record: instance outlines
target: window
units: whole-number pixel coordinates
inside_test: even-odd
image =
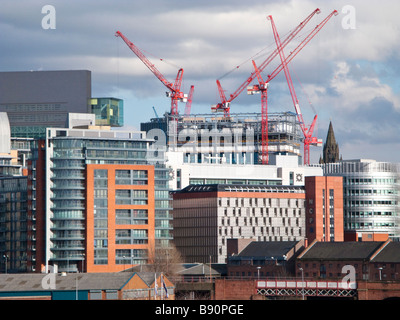
[[[116,235],[116,239],[115,243],[118,244],[147,244],[148,236],[148,231],[146,230],[132,229],[117,229],[115,233]]]
[[[145,209],[116,209],[115,215],[116,217],[116,224],[119,225],[128,225],[143,224],[147,224],[148,222],[148,211]]]
[[[147,190],[116,190],[115,197],[115,201],[117,205],[147,205],[147,200],[148,194]]]
[[[117,185],[147,185],[148,183],[148,174],[147,170],[116,170],[115,175],[115,180]]]
[[[94,177],[97,178],[107,178],[108,176],[108,170],[104,169],[98,169],[94,170]]]
[[[324,264],[321,264],[320,267],[320,277],[322,278],[326,278],[326,268]]]

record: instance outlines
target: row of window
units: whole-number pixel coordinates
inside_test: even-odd
[[[283,199],[261,198],[233,198],[221,199],[221,197],[218,201],[218,206],[237,207],[246,207],[244,208],[251,207],[272,207],[301,208],[304,204],[304,200],[296,199]]]
[[[148,236],[148,230],[136,229],[116,229],[115,232],[115,244],[147,244]],[[108,229],[94,229],[94,247],[97,248],[99,247],[104,248],[108,246]]]
[[[90,158],[105,158],[134,159],[145,159],[146,155],[146,151],[140,151],[118,150],[93,150],[89,149],[88,151],[87,149],[87,157]],[[79,151],[81,150],[76,150]]]
[[[117,249],[115,253],[115,264],[132,264],[132,265],[145,263],[148,257],[148,253],[146,249]],[[94,265],[104,265],[108,264],[108,249],[97,249],[94,253]]]
[[[225,226],[225,221],[227,226],[240,226],[238,225],[245,226],[261,226],[259,225],[272,226],[273,224],[273,218],[271,217],[256,217],[252,218],[252,217],[249,218],[245,217],[240,220],[237,216],[234,221],[233,218],[227,218],[226,221],[223,217],[220,222],[222,226]],[[288,225],[299,226],[300,220],[299,218],[288,218],[283,217],[282,219],[277,220],[279,224]],[[274,219],[275,223],[276,219]]]
[[[241,226],[236,228],[232,227],[219,228],[219,236],[234,236],[232,237],[239,236],[292,236],[297,237],[302,235],[302,230],[297,223],[296,226],[298,227],[290,226],[291,227],[285,226],[278,227],[274,226],[260,226],[248,228],[244,231]],[[188,230],[188,234],[190,235],[190,230]]]
[[[110,140],[94,140],[72,139],[54,139],[53,142],[54,148],[61,149],[79,148],[83,149],[84,147],[91,148],[98,148],[131,149],[147,149],[147,143],[139,141],[132,141]]]
[[[192,178],[188,180],[190,184],[198,185],[209,184],[222,184],[243,185],[248,185],[246,184],[255,185],[280,185],[283,183],[279,180],[262,180],[240,179],[208,179]]]
[[[50,113],[44,112],[40,112],[34,113],[28,112],[30,113],[15,113],[17,114],[9,113],[8,115],[10,123],[11,122],[17,122],[21,123],[26,122],[34,122],[38,123],[55,122],[61,122],[65,120],[65,115],[63,114]]]
[[[347,200],[346,203],[348,207],[368,206],[397,206],[398,202],[399,201],[393,200]]]
[[[388,211],[378,211],[374,212],[370,211],[349,211],[351,212],[346,212],[345,215],[347,217],[360,217],[379,216],[397,216],[397,214],[396,212]]]
[[[355,230],[353,229],[365,228],[369,228],[378,227],[376,228],[383,227],[390,227],[394,228],[395,227],[395,223],[389,222],[373,222],[375,223],[369,222],[352,222],[350,223],[346,223],[345,226],[348,229]]]
[[[147,205],[148,203],[148,191],[146,190],[116,190],[115,193],[115,204],[120,205]]]
[[[52,169],[57,168],[84,168],[85,166],[84,162],[83,160],[75,159],[54,159],[53,162]]]
[[[380,185],[385,184],[393,184],[397,183],[397,179],[395,178],[344,178],[344,183],[350,185],[369,184],[376,184]]]
[[[147,170],[116,170],[115,173],[115,177],[118,178],[129,178],[140,179],[146,179],[148,178],[148,174]]]
[[[392,189],[350,189],[345,192],[347,196],[358,196],[358,195],[362,196],[381,195],[394,195],[398,194],[398,190]]]
[[[148,171],[146,170],[115,170],[115,177],[117,180],[124,181],[139,179],[144,179],[144,180],[148,179]],[[166,180],[165,179],[169,180],[168,171],[166,170],[155,170],[155,180],[162,179]],[[107,179],[108,177],[108,170],[106,169],[98,169],[94,170],[94,175],[95,179],[98,178],[102,178]]]
[[[2,111],[17,112],[27,112],[48,111],[59,111],[61,108],[61,104],[57,103],[53,104],[8,104],[10,105],[4,104],[2,106]]]

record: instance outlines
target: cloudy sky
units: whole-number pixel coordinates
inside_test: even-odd
[[[6,71],[87,69],[92,71],[92,96],[112,96],[124,99],[126,127],[139,128],[140,123],[154,116],[153,105],[160,116],[170,109],[170,100],[165,97],[165,88],[115,33],[118,29],[141,49],[167,79],[173,83],[179,68],[184,68],[183,90],[187,93],[191,85],[196,86],[191,113],[209,113],[211,105],[220,102],[215,79],[220,79],[227,96],[235,91],[247,78],[252,71],[251,58],[260,64],[275,47],[271,24],[265,17],[272,15],[282,39],[317,7],[322,11],[313,18],[300,35],[304,36],[334,10],[339,12],[293,60],[289,66],[305,122],[310,124],[315,112],[319,115],[315,136],[325,139],[329,122],[332,121],[343,159],[370,158],[382,161],[400,161],[399,125],[400,121],[400,21],[398,17],[400,2],[393,0],[372,1],[368,0],[323,1],[307,0],[213,0],[146,0],[80,0],[64,1],[2,0],[0,12],[0,71]],[[269,112],[294,111],[284,72],[269,83]],[[260,96],[249,96],[244,92],[231,104],[231,112],[260,112]],[[55,29],[44,29],[42,23],[50,23],[48,12],[41,9],[47,4],[55,8]],[[279,65],[279,56],[263,71],[264,78]],[[311,147],[312,161],[317,161],[323,149]],[[302,38],[297,38],[285,50],[288,54]],[[182,102],[178,111],[183,114],[185,106]]]

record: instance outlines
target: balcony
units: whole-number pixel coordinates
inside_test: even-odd
[[[61,232],[58,234],[53,234],[50,238],[51,241],[55,243],[57,241],[67,241],[65,242],[72,241],[81,241],[85,240],[85,235],[83,232],[77,233],[79,232],[70,232],[66,231],[68,232]]]
[[[53,223],[50,229],[55,231],[58,230],[58,231],[63,230],[85,230],[85,227],[83,223],[80,223],[76,221],[69,222],[65,222],[64,220],[62,221],[59,222],[61,223]]]

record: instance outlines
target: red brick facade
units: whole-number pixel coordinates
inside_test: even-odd
[[[343,186],[342,177],[324,176],[319,177],[305,177],[306,199],[306,236],[310,244],[313,240],[322,241],[344,241],[343,210]]]

